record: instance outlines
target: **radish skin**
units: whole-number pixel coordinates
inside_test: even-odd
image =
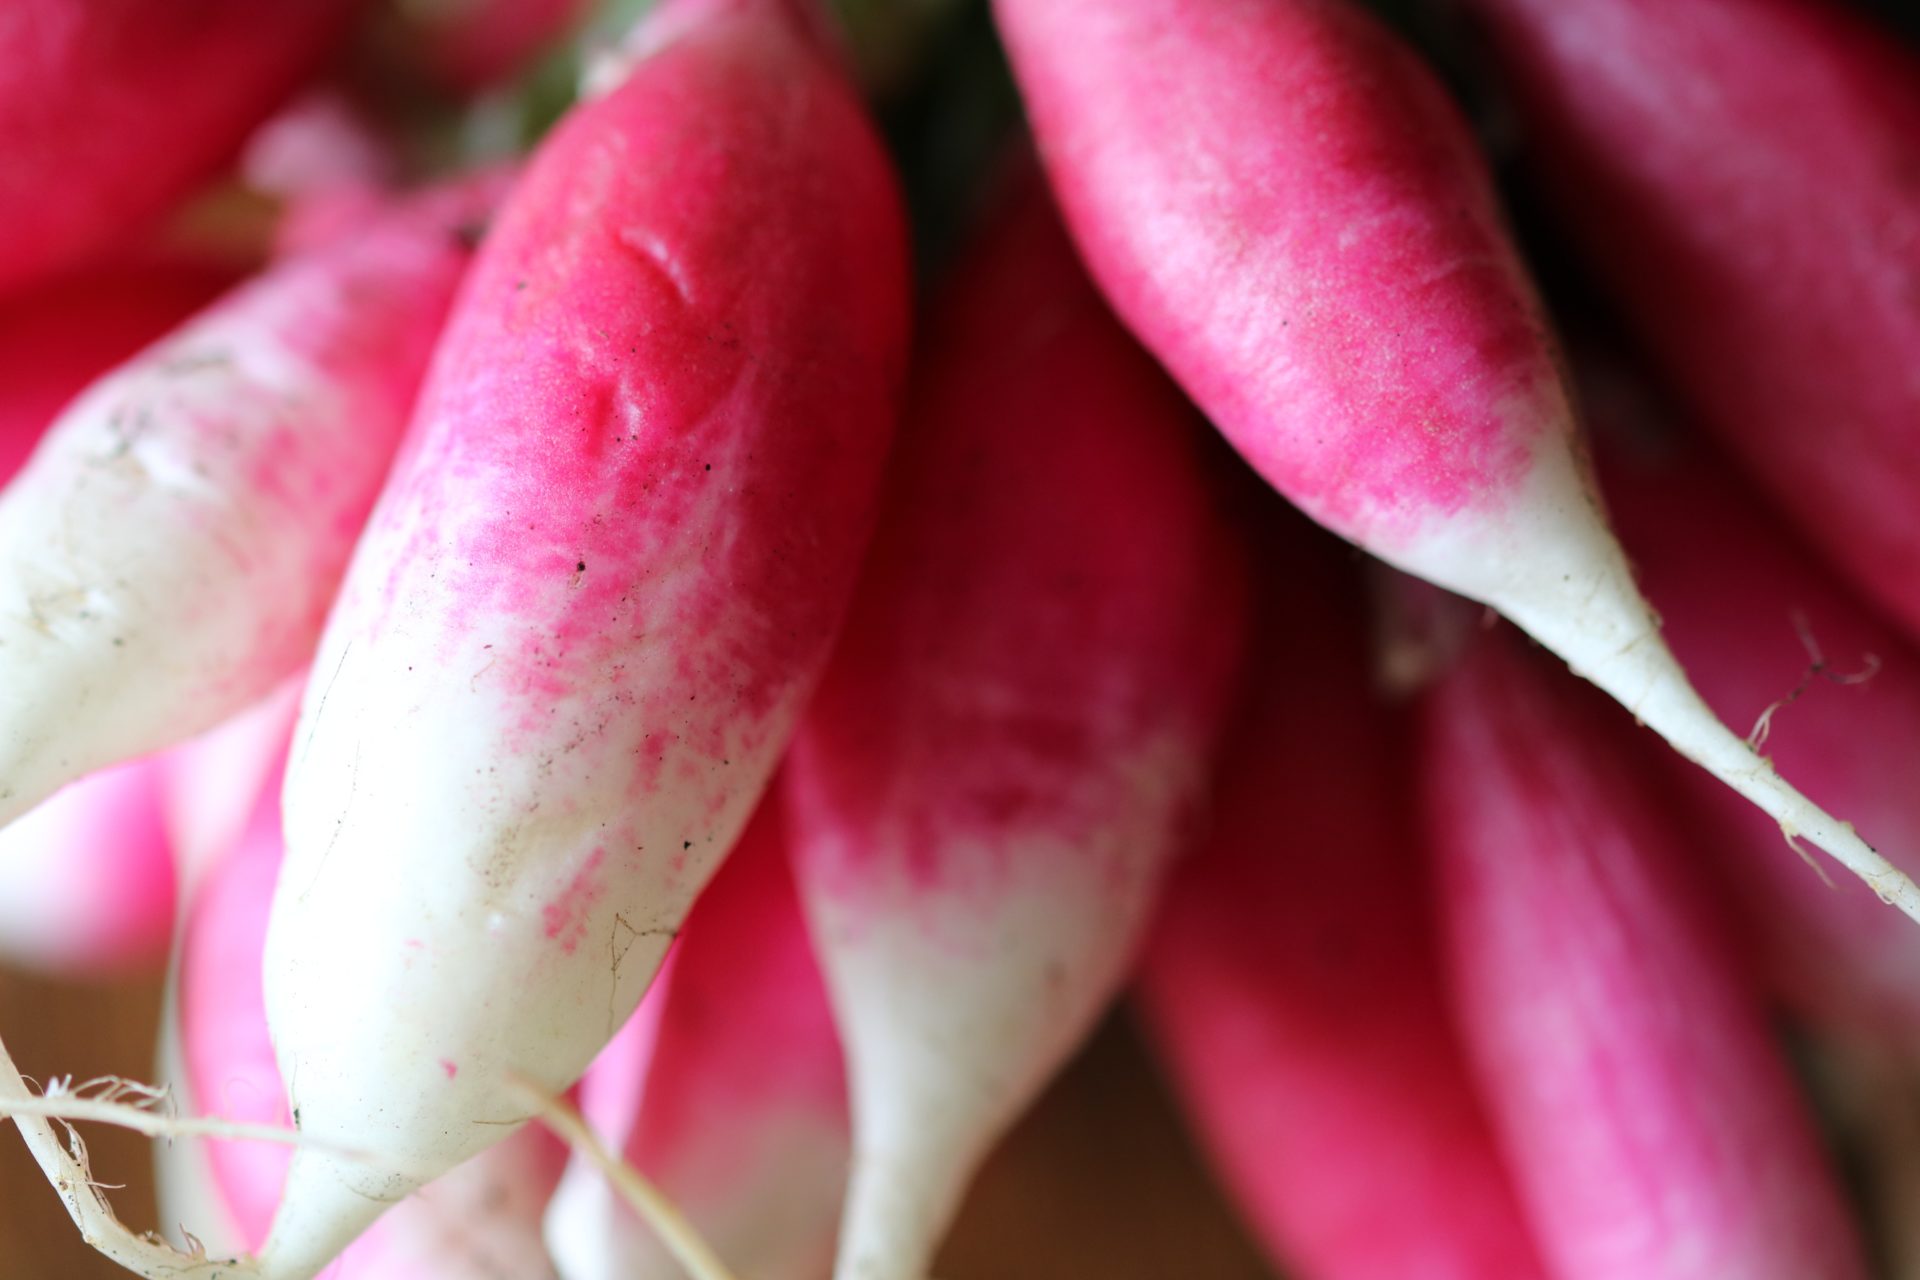
[[[1415,823],[1401,801],[1412,781],[1405,720],[1369,689],[1358,585],[1324,546],[1311,546],[1291,521],[1259,563],[1266,589],[1258,649],[1263,659],[1224,755],[1208,842],[1176,870],[1139,980],[1153,1038],[1187,1114],[1239,1208],[1281,1271],[1328,1280],[1545,1280],[1545,1271],[1448,1016]]]
[[[1124,979],[1164,867],[1190,834],[1242,637],[1240,560],[1213,513],[1188,408],[1104,310],[1037,188],[995,224],[936,309],[886,510],[841,647],[792,751],[788,774],[795,870],[848,1056],[856,1152],[835,1273],[841,1280],[920,1280],[981,1158],[1082,1039]]]
[[[696,906],[665,970],[635,1016],[650,1021],[640,1053],[598,1059],[581,1084],[582,1113],[685,1217],[734,1274],[761,1280],[815,1280],[830,1267],[849,1155],[846,1091],[839,1044],[789,868],[776,793],[770,795]],[[564,1280],[678,1280],[683,1271],[653,1231],[630,1212],[598,1170],[577,1155],[548,1212],[547,1239]]]
[[[1601,472],[1625,542],[1677,653],[1698,673],[1703,696],[1731,723],[1752,723],[1776,703],[1763,749],[1825,805],[1856,814],[1903,849],[1920,848],[1920,799],[1913,787],[1910,764],[1920,757],[1920,657],[1901,633],[1835,583],[1828,571],[1702,449],[1674,438],[1643,439],[1657,414],[1634,389],[1616,382],[1603,391],[1598,377],[1588,379],[1600,443]],[[1693,808],[1709,849],[1752,871],[1738,885],[1755,927],[1750,931],[1771,984],[1803,1016],[1834,1030],[1911,1052],[1920,1049],[1920,939],[1857,884],[1826,885],[1753,810],[1692,770],[1676,770],[1675,784]],[[1806,639],[1814,641],[1831,670],[1811,677]]]
[[[1853,1280],[1866,1275],[1852,1227],[1757,1003],[1690,880],[1669,813],[1631,770],[1632,746],[1603,705],[1524,649],[1517,633],[1488,632],[1424,700],[1421,728],[1421,797],[1436,867],[1456,1009],[1478,1079],[1553,1275],[1568,1280]]]
[[[1817,843],[1909,915],[1920,920],[1920,890],[1843,824],[1811,804],[1709,712],[1668,650],[1604,519],[1575,445],[1575,422],[1544,315],[1502,223],[1487,172],[1457,111],[1433,76],[1389,33],[1347,0],[1137,0],[1118,6],[1068,0],[996,0],[996,10],[1050,175],[1090,267],[1121,316],[1264,477],[1317,521],[1399,568],[1496,608],[1675,746],[1793,832]]]
[[[371,1166],[302,1147],[259,1269],[276,1280],[310,1276],[393,1200],[508,1134],[529,1115],[514,1076],[551,1095],[568,1087],[632,1012],[696,895],[746,823],[824,662],[864,549],[902,377],[909,291],[901,209],[877,141],[844,83],[773,0],[684,0],[647,20],[660,37],[620,87],[574,110],[537,151],[483,249],[437,353],[406,453],[357,553],[314,666],[286,789],[288,856],[269,931],[266,992],[276,1052],[305,1134],[379,1157]]]
[[[1912,443],[1920,407],[1920,84],[1920,57],[1840,4],[1799,0],[1455,0],[1484,29],[1495,64],[1522,110],[1530,159],[1564,225],[1676,389],[1822,553],[1906,627],[1920,636],[1920,539],[1911,515],[1920,499],[1920,467]]]
[[[320,62],[360,7],[358,0],[194,0],[9,0],[7,19],[0,27],[0,136],[7,139],[6,163],[0,166],[0,294],[96,256],[208,176],[242,141],[248,130]]]
[[[460,233],[492,196],[486,188],[438,192],[323,250],[280,263],[90,387],[62,415],[0,499],[0,821],[10,820],[65,782],[108,763],[148,753],[210,727],[260,698],[307,660],[357,533],[376,496],[438,327],[469,254]]]

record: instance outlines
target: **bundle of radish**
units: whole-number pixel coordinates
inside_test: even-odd
[[[274,1046],[303,1135],[258,1272],[275,1278],[309,1277],[400,1196],[507,1135],[530,1113],[514,1075],[551,1094],[573,1082],[634,1009],[695,896],[745,824],[824,662],[858,569],[897,408],[908,324],[905,234],[896,191],[859,105],[782,0],[674,0],[643,23],[625,82],[572,112],[536,152],[483,248],[436,355],[406,452],[352,564],[316,660],[286,787],[288,853],[269,931],[265,986]]]
[[[1651,412],[1644,399],[1617,382],[1604,390],[1598,377],[1587,378],[1601,445],[1602,475],[1628,549],[1637,552],[1644,582],[1677,652],[1698,671],[1702,693],[1731,722],[1760,723],[1764,749],[1820,799],[1895,837],[1901,849],[1920,849],[1920,796],[1913,787],[1912,763],[1920,757],[1920,657],[1896,630],[1852,597],[1698,448],[1676,438],[1644,439]],[[1751,870],[1739,883],[1769,980],[1804,1015],[1821,1024],[1909,1050],[1920,1049],[1920,940],[1857,885],[1828,886],[1781,842],[1762,817],[1691,769],[1675,780],[1695,807],[1712,848]]]
[[[830,1265],[848,1160],[846,1100],[840,1048],[787,863],[780,809],[771,794],[694,910],[666,968],[636,1015],[639,1052],[603,1054],[581,1084],[582,1111],[598,1132],[621,1144],[625,1158],[666,1195],[735,1274],[761,1280],[816,1280]],[[599,1170],[577,1156],[548,1213],[547,1240],[565,1280],[679,1280],[682,1270],[653,1232],[623,1205]]]
[[[1502,224],[1482,160],[1443,89],[1411,53],[1347,0],[1139,0],[1116,6],[1069,0],[996,0],[997,11],[1054,184],[1091,267],[1121,315],[1267,479],[1315,519],[1397,567],[1497,608],[1665,738],[1792,831],[1816,842],[1917,920],[1920,891],[1844,825],[1811,804],[1707,710],[1662,642],[1578,459],[1573,416],[1544,317]]]
[[[1598,700],[1524,649],[1520,636],[1505,628],[1483,635],[1423,705],[1421,778],[1460,1026],[1542,1249],[1560,1280],[1848,1280],[1866,1275],[1858,1246],[1805,1114],[1759,1011],[1686,871],[1678,829],[1630,766],[1634,745]]]
[[[1915,634],[1920,634],[1920,455],[1913,446],[1920,408],[1920,186],[1920,59],[1831,0],[1455,0],[1485,28],[1498,64],[1522,108],[1533,159],[1566,228],[1592,259],[1597,280],[1623,308],[1674,385],[1822,552]]]
[[[0,292],[46,277],[97,254],[163,210],[230,155],[250,130],[327,55],[360,5],[360,0],[194,0],[11,0],[0,33],[0,137],[6,140],[0,171]]]
[[[848,1056],[856,1150],[836,1273],[843,1280],[920,1280],[978,1161],[1079,1041],[1122,980],[1164,866],[1180,848],[1198,806],[1243,627],[1239,556],[1212,513],[1188,411],[1101,305],[1050,209],[1031,187],[960,267],[933,317],[888,504],[844,639],[794,747],[788,773],[795,866]]]
[[[283,852],[277,788],[264,790],[244,837],[208,875],[187,916],[171,999],[163,1058],[171,1065],[174,1094],[184,1106],[241,1121],[285,1123],[288,1109],[267,1029],[260,977],[268,911]],[[523,1280],[553,1275],[540,1240],[540,1220],[562,1167],[564,1151],[544,1130],[530,1128],[448,1174],[406,1201],[348,1251],[329,1275],[337,1280],[485,1280],[507,1275]],[[161,1197],[172,1221],[197,1223],[205,1245],[221,1254],[258,1247],[267,1232],[287,1170],[287,1148],[234,1141],[204,1145],[182,1144],[165,1150],[159,1164]]]
[[[307,660],[359,529],[378,491],[442,317],[464,268],[473,219],[493,199],[491,182],[428,194],[324,250],[286,259],[90,387],[58,420],[0,500],[0,821],[9,820],[76,776],[189,737],[260,698]]]
[[[1447,1016],[1414,824],[1400,801],[1410,780],[1402,720],[1370,691],[1356,582],[1328,554],[1289,527],[1260,562],[1268,588],[1256,638],[1261,670],[1228,745],[1207,846],[1176,870],[1141,976],[1153,1036],[1185,1107],[1225,1182],[1278,1265],[1319,1280],[1522,1280],[1546,1275]]]

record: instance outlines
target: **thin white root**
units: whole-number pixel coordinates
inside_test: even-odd
[[[258,1274],[250,1262],[208,1258],[201,1249],[185,1254],[153,1236],[137,1234],[120,1222],[90,1172],[84,1142],[69,1128],[65,1144],[53,1128],[54,1118],[65,1122],[67,1117],[49,1112],[46,1100],[33,1093],[4,1046],[0,1042],[0,1113],[11,1115],[30,1151],[64,1204],[86,1244],[129,1271],[152,1280],[198,1277],[208,1280],[236,1280]],[[121,1120],[129,1112],[160,1120],[135,1104],[99,1099],[65,1098],[59,1103],[81,1103],[88,1110],[108,1108]],[[111,1082],[117,1091],[125,1086]]]
[[[649,1224],[692,1280],[734,1280],[730,1272],[678,1209],[632,1165],[610,1152],[573,1108],[524,1079],[515,1076],[509,1083],[522,1095],[549,1129],[588,1158],[641,1219]]]

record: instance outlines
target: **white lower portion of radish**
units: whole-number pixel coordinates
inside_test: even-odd
[[[1522,489],[1503,510],[1473,522],[1457,516],[1428,530],[1409,545],[1375,550],[1395,567],[1492,607],[1628,709],[1643,724],[1779,822],[1787,838],[1805,836],[1866,882],[1884,900],[1920,923],[1920,888],[1844,824],[1811,803],[1706,707],[1659,633],[1659,623],[1636,586],[1625,554],[1610,531],[1588,480],[1561,439],[1548,436]]]
[[[246,1251],[245,1236],[233,1217],[215,1179],[204,1141],[165,1141],[154,1144],[155,1185],[161,1228],[176,1247],[187,1247],[185,1233],[190,1231],[212,1257],[238,1257]],[[190,1116],[207,1115],[207,1104],[194,1093],[178,1033],[179,1019],[176,982],[170,978],[161,1023],[156,1069],[158,1085],[168,1089],[178,1114]]]
[[[836,1280],[922,1280],[981,1160],[1083,1039],[1123,981],[1165,866],[1180,845],[1175,816],[1195,790],[1192,747],[1182,744],[1141,750],[1096,784],[1109,803],[1091,808],[1104,820],[1088,830],[1007,832],[969,846],[964,837],[947,839],[931,861],[938,870],[916,872],[888,850],[909,845],[906,832],[860,832],[863,849],[837,847],[828,827],[813,826],[809,859],[858,869],[845,883],[800,873],[808,914],[846,1048],[855,1132],[854,1169],[843,1219]],[[795,813],[807,812],[804,769],[794,768]],[[938,876],[937,888],[916,881],[916,874]]]

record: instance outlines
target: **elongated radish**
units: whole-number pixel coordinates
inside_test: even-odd
[[[285,1091],[272,1054],[260,978],[268,912],[283,853],[276,787],[262,790],[245,834],[208,875],[187,916],[169,1012],[171,1083],[182,1105],[235,1120],[285,1124],[288,1117]],[[328,1274],[334,1280],[480,1280],[507,1275],[526,1280],[553,1274],[539,1236],[545,1203],[561,1172],[565,1152],[544,1130],[530,1128],[409,1198],[352,1247]],[[234,1253],[258,1247],[267,1234],[287,1171],[287,1148],[253,1143],[174,1144],[160,1156],[160,1196],[173,1221],[193,1223],[211,1254]]]
[[[1281,1270],[1326,1280],[1521,1280],[1546,1274],[1452,1027],[1440,980],[1417,824],[1401,802],[1411,781],[1403,716],[1384,706],[1370,688],[1357,584],[1329,555],[1289,526],[1258,563],[1267,588],[1257,640],[1262,664],[1226,752],[1207,845],[1176,870],[1142,973],[1142,992],[1155,1040],[1187,1112],[1240,1208]]]
[[[164,957],[173,922],[174,865],[163,821],[159,762],[147,759],[108,770],[68,786],[0,833],[0,960],[62,974],[106,973],[156,962]]]
[[[1567,229],[1592,259],[1596,280],[1623,308],[1670,381],[1827,557],[1917,635],[1920,631],[1920,539],[1911,516],[1920,499],[1920,458],[1912,446],[1920,401],[1920,57],[1840,4],[1820,0],[1455,0],[1479,24],[1522,111],[1533,162]]]
[[[897,406],[907,328],[906,253],[900,207],[880,150],[848,89],[777,0],[683,0],[655,11],[626,82],[574,111],[542,145],[498,219],[439,348],[406,453],[357,554],[315,664],[287,785],[288,857],[268,939],[267,996],[276,1052],[305,1133],[378,1156],[369,1166],[301,1149],[260,1268],[271,1277],[309,1276],[395,1198],[510,1133],[529,1113],[509,1074],[555,1093],[573,1081],[631,1013],[697,893],[744,826],[824,662],[858,569]]]
[[[464,234],[492,196],[491,182],[431,194],[325,249],[283,261],[93,385],[67,409],[0,500],[0,821],[12,818],[74,776],[185,739],[261,697],[307,660],[358,530],[377,494],[439,324],[468,257]]]
[[[1269,481],[1318,521],[1402,569],[1497,608],[1680,749],[1792,831],[1806,835],[1919,920],[1920,891],[1844,825],[1809,803],[1708,712],[1671,656],[1604,520],[1575,448],[1575,424],[1542,312],[1503,226],[1483,164],[1446,93],[1408,50],[1348,0],[1137,0],[1118,6],[1067,0],[996,0],[996,8],[1052,178],[1089,264],[1121,315]]]
[[[649,1020],[644,1051],[618,1062],[603,1055],[582,1082],[582,1110],[599,1133],[622,1144],[624,1157],[667,1196],[736,1275],[763,1280],[815,1280],[829,1268],[849,1157],[846,1095],[840,1048],[787,861],[781,812],[771,794],[696,906],[665,970],[634,1017]],[[577,1156],[549,1211],[546,1237],[565,1280],[678,1280],[683,1272],[652,1231],[623,1206],[599,1171]]]
[[[1596,372],[1586,380],[1601,443],[1602,475],[1624,539],[1676,651],[1695,670],[1707,701],[1731,723],[1767,723],[1764,749],[1823,803],[1850,812],[1907,848],[1920,848],[1920,798],[1913,787],[1912,762],[1920,757],[1920,657],[1898,631],[1854,598],[1703,450],[1665,431],[1645,392]],[[1739,883],[1772,984],[1804,1014],[1826,1025],[1896,1045],[1920,1049],[1920,940],[1857,884],[1825,885],[1756,813],[1690,769],[1675,781],[1701,815],[1709,846],[1753,871]]]
[[[1033,188],[995,223],[936,308],[888,504],[841,648],[795,744],[789,771],[795,867],[848,1055],[856,1150],[836,1273],[843,1280],[920,1280],[979,1160],[1082,1038],[1124,977],[1163,869],[1190,833],[1242,635],[1239,559],[1213,516],[1187,408],[1101,305],[1049,208]]]
[[[0,292],[8,292],[95,254],[182,195],[226,158],[251,128],[323,58],[360,5],[357,0],[194,0],[10,0],[6,22],[0,25],[0,137],[6,138],[6,163],[0,166]]]
[[[1750,985],[1742,980],[1682,861],[1687,850],[1659,796],[1633,773],[1632,745],[1598,701],[1523,648],[1521,636],[1503,629],[1481,636],[1466,659],[1428,695],[1421,728],[1421,796],[1435,856],[1458,1015],[1481,1084],[1544,1252],[1559,1280],[1837,1280],[1866,1274],[1852,1228]]]

